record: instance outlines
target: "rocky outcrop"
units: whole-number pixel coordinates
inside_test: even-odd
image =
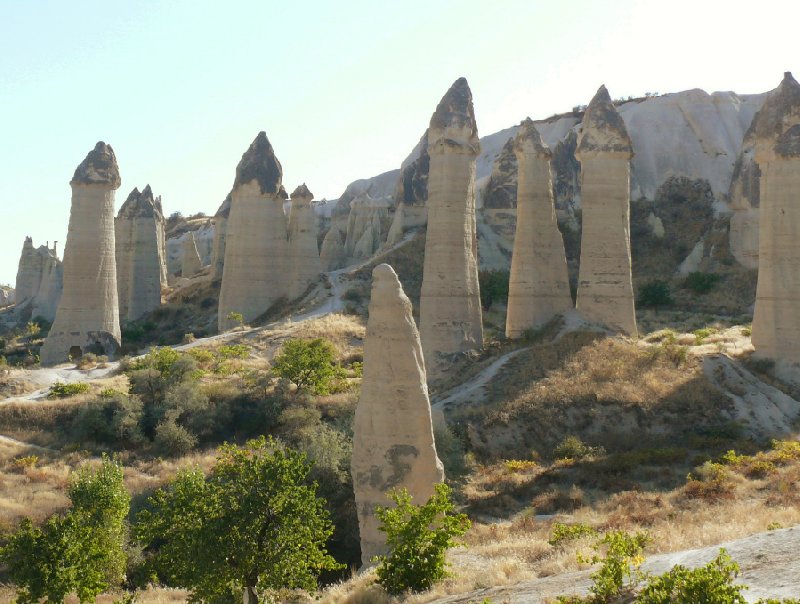
[[[390,505],[385,493],[393,489],[406,488],[417,504],[426,502],[433,493],[435,484],[444,481],[444,471],[435,448],[426,378],[426,370],[418,332],[412,316],[412,306],[392,268],[385,263],[374,268],[366,338],[364,344],[364,363],[361,393],[355,413],[351,470],[359,523],[362,565],[368,566],[374,555],[385,553],[386,535],[378,530],[379,523],[374,514],[376,505]]]
[[[0,308],[8,306],[15,303],[15,289],[5,286],[0,286]]]
[[[747,138],[754,140],[755,158],[761,170],[760,189],[759,261],[755,308],[752,327],[752,341],[757,353],[770,358],[796,363],[800,363],[800,279],[797,274],[800,263],[800,202],[797,195],[800,190],[800,84],[787,72],[779,87],[769,95],[748,132]]]
[[[527,330],[539,327],[557,315],[564,313],[573,308],[563,240],[557,224],[552,188],[551,157],[550,149],[542,142],[540,134],[531,120],[527,119],[521,125],[513,145],[519,168],[519,183],[516,192],[517,222],[510,276],[506,328],[506,337],[518,338]]]
[[[587,320],[636,337],[637,332],[632,281],[630,239],[630,160],[633,154],[633,147],[624,122],[614,106],[605,87],[601,86],[586,111],[578,141],[576,156],[581,165],[581,181],[583,222],[577,302],[577,309]]]
[[[379,249],[386,238],[390,223],[389,216],[390,201],[385,199],[374,199],[365,193],[350,201],[350,211],[348,216],[345,245],[345,253],[349,263],[369,258]]]
[[[236,177],[231,195],[231,208],[226,230],[225,255],[219,305],[218,325],[221,331],[236,324],[226,318],[230,312],[242,313],[245,321],[251,321],[266,312],[277,300],[288,295],[287,278],[287,225],[283,205],[287,196],[282,184],[282,168],[265,133],[261,131],[243,156],[236,170]]]
[[[182,260],[182,270],[181,275],[185,278],[190,278],[197,274],[202,269],[202,262],[196,244],[194,232],[189,232],[183,241]]]
[[[440,102],[431,119],[428,135],[430,166],[428,182],[428,223],[420,305],[420,331],[429,377],[441,377],[448,364],[447,355],[482,347],[483,337],[478,271],[475,211],[475,159],[480,150],[471,92],[465,78],[456,81]]]
[[[51,365],[63,362],[87,352],[96,352],[114,357],[120,345],[120,332],[116,275],[114,219],[114,196],[121,183],[117,162],[112,147],[103,142],[99,142],[77,169],[70,184],[72,188],[72,203],[63,264],[63,291],[53,324],[41,350],[41,364]]]
[[[161,305],[161,289],[166,286],[165,231],[165,223],[160,203],[157,204],[149,185],[141,192],[135,187],[120,209],[115,220],[115,248],[120,321],[134,321]]]
[[[304,183],[296,188],[291,195],[291,207],[289,219],[289,261],[291,273],[288,297],[294,299],[302,295],[310,285],[318,280],[322,271],[317,242],[317,219],[311,205],[313,196]]]
[[[517,207],[518,160],[515,151],[515,138],[509,138],[500,153],[494,161],[491,174],[483,194],[483,209],[511,209]],[[529,117],[527,121],[531,121]]]
[[[55,247],[47,250],[47,246],[42,246],[38,250],[42,259],[42,268],[41,279],[38,291],[33,298],[31,314],[32,318],[41,317],[50,322],[54,321],[63,290],[63,263],[58,259]]]
[[[231,203],[231,194],[229,193],[217,211],[213,218],[214,230],[211,263],[211,279],[222,279],[226,242],[227,224],[230,213]]]
[[[346,234],[338,224],[333,224],[325,236],[321,247],[320,256],[322,267],[324,271],[333,271],[343,268],[346,264],[347,257],[345,249],[345,244]]]
[[[21,305],[27,301],[32,300],[38,291],[41,282],[42,272],[42,261],[41,256],[33,246],[33,242],[31,237],[26,237],[23,246],[19,261],[15,287],[17,302]]]

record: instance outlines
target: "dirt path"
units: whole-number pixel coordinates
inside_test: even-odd
[[[762,598],[796,597],[800,592],[800,558],[797,554],[800,549],[800,525],[790,528],[770,531],[714,546],[653,556],[647,559],[641,569],[654,574],[661,574],[677,564],[693,568],[704,565],[715,557],[722,546],[740,566],[741,573],[735,582],[750,586],[743,593],[749,603]],[[585,570],[525,581],[512,585],[484,589],[468,593],[435,600],[437,604],[468,604],[489,599],[493,602],[512,604],[541,604],[560,595],[587,594],[591,585],[590,570]]]

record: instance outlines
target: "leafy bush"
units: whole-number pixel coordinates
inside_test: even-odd
[[[434,495],[423,505],[412,505],[412,499],[407,490],[403,489],[390,493],[389,498],[395,503],[395,507],[376,507],[376,515],[381,524],[379,529],[386,534],[389,555],[377,557],[378,565],[377,570],[378,582],[391,594],[398,594],[408,591],[417,592],[427,590],[447,575],[445,554],[448,549],[458,544],[455,540],[469,529],[470,523],[465,514],[456,514],[448,486],[442,483],[436,485]]]
[[[733,580],[738,576],[740,568],[722,548],[716,558],[703,567],[691,569],[678,565],[662,575],[649,580],[635,602],[643,604],[669,604],[675,602],[691,602],[695,603],[710,602],[717,604],[744,604],[746,601],[742,594],[745,587],[733,584]]]
[[[257,601],[258,592],[286,588],[315,589],[318,572],[339,567],[325,551],[325,544],[333,530],[322,500],[316,496],[316,487],[306,482],[310,468],[304,456],[262,438],[241,448],[227,444],[220,448],[217,463],[207,478],[198,470],[184,471],[166,487],[157,491],[150,499],[150,509],[140,512],[135,526],[137,537],[150,551],[153,567],[161,578],[169,584],[190,589],[192,601],[227,601],[244,592],[250,601]]]
[[[506,303],[508,298],[509,284],[509,271],[501,270],[485,270],[479,272],[479,282],[481,303],[484,310],[488,311],[495,302]]]
[[[688,289],[697,294],[705,294],[711,291],[719,280],[721,279],[721,276],[715,273],[697,272],[692,272],[687,275],[682,284],[683,288]]]
[[[88,392],[89,388],[89,383],[62,383],[57,381],[51,386],[48,394],[48,398],[66,398],[75,395]]]
[[[571,435],[564,438],[560,444],[554,449],[553,453],[554,459],[571,459],[578,460],[595,456],[604,455],[605,451],[603,447],[593,447],[586,444],[577,436]]]
[[[140,428],[143,408],[142,402],[138,397],[112,391],[110,392],[101,392],[100,399],[90,403],[76,414],[71,422],[70,435],[78,442],[90,442],[129,447],[135,447],[143,442],[143,435]]]
[[[599,534],[596,529],[584,523],[579,523],[572,525],[557,522],[553,524],[550,538],[547,542],[552,546],[557,546],[565,542],[574,540],[586,536],[591,536],[595,537]]]
[[[164,420],[156,426],[155,431],[154,443],[158,449],[168,455],[177,456],[184,455],[193,449],[197,443],[197,438],[183,426],[177,424],[174,418],[171,417]]]
[[[641,308],[650,307],[654,308],[668,306],[672,305],[673,301],[668,283],[661,280],[654,280],[639,286],[637,304]]]
[[[285,342],[279,355],[274,359],[273,370],[278,376],[289,380],[297,386],[298,392],[307,390],[315,394],[329,394],[337,381],[343,379],[344,373],[340,366],[334,365],[336,354],[334,346],[328,341],[320,338],[310,340],[290,339]]]

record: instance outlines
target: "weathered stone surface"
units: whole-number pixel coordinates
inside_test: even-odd
[[[500,153],[494,161],[491,174],[485,188],[483,196],[483,209],[511,209],[517,207],[517,196],[518,162],[515,150],[515,138],[511,136],[503,147]]]
[[[291,271],[290,287],[288,295],[290,299],[295,299],[304,293],[310,285],[318,280],[322,272],[322,268],[317,243],[317,220],[311,205],[313,195],[304,184],[295,189],[291,195],[291,207],[289,219],[289,260]]]
[[[368,193],[363,193],[350,202],[350,211],[348,216],[345,246],[345,253],[349,262],[370,258],[381,246],[389,229],[389,215],[390,201],[385,199],[373,199]]]
[[[636,337],[637,331],[632,280],[630,242],[630,160],[634,151],[624,123],[617,112],[605,87],[602,85],[586,110],[575,156],[581,162],[581,179],[583,222],[577,303],[577,309],[588,320]]]
[[[770,94],[754,120],[748,133],[755,142],[755,158],[761,170],[760,189],[759,268],[755,307],[752,328],[752,341],[758,355],[795,363],[800,362],[800,256],[800,201],[798,195],[800,183],[800,85],[787,71],[779,87]]]
[[[435,449],[424,359],[417,329],[412,316],[412,307],[393,269],[386,263],[374,268],[366,338],[364,344],[364,368],[360,399],[355,412],[353,449],[351,470],[359,522],[362,564],[369,565],[372,556],[385,553],[385,534],[379,531],[374,511],[376,505],[390,505],[385,493],[396,488],[406,488],[416,503],[424,503],[433,494],[435,484],[444,480],[444,471]]]
[[[0,307],[5,307],[15,303],[15,289],[5,286],[0,286]]]
[[[56,247],[50,248],[49,243],[34,249],[31,237],[26,237],[20,258],[16,281],[14,298],[18,307],[29,306],[31,310],[31,317],[42,317],[51,322],[54,320],[57,307],[61,296],[63,285],[63,266],[57,255]],[[7,304],[12,303],[6,298]]]
[[[344,267],[346,263],[345,241],[346,235],[339,225],[333,224],[325,236],[321,247],[320,256],[321,263],[324,271],[332,271],[340,269]]]
[[[213,219],[214,229],[211,264],[211,275],[212,279],[221,279],[223,272],[225,249],[226,242],[227,224],[230,213],[231,203],[231,194],[229,193],[217,211]]]
[[[430,169],[428,184],[428,223],[420,306],[420,331],[429,377],[439,378],[447,367],[446,355],[482,347],[483,337],[478,271],[475,211],[475,159],[480,149],[471,93],[465,78],[456,81],[440,102],[432,117],[428,134]]]
[[[114,194],[120,183],[119,172],[112,146],[100,141],[78,168],[72,181],[72,203],[63,264],[63,291],[52,327],[41,350],[41,364],[51,365],[67,361],[70,356],[95,351],[111,356],[115,356],[120,344],[120,332],[116,275],[114,219]]]
[[[33,242],[31,237],[26,237],[23,246],[19,261],[15,287],[17,303],[21,305],[28,301],[32,300],[38,292],[41,283],[42,273],[42,257],[34,247]]]
[[[182,277],[186,278],[190,278],[198,273],[202,267],[202,262],[197,247],[195,239],[194,232],[189,232],[183,241],[182,268]]]
[[[405,228],[404,220],[405,210],[405,204],[399,204],[396,208],[393,217],[390,229],[387,235],[387,245],[393,245],[401,241],[403,237]]]
[[[522,123],[512,147],[516,155],[519,173],[516,204],[517,210],[517,222],[510,276],[506,328],[506,337],[519,338],[527,330],[539,327],[557,315],[564,313],[573,308],[563,241],[557,222],[552,189],[551,151],[542,141],[540,134],[531,120],[526,118]]]
[[[237,174],[231,197],[231,207],[226,229],[225,255],[219,305],[218,325],[221,331],[236,324],[226,318],[231,311],[241,313],[246,321],[251,321],[266,312],[279,299],[288,295],[287,234],[287,222],[283,207],[287,195],[281,183],[282,169],[264,132],[261,132],[244,155],[237,169]]]
[[[164,239],[165,226],[160,201],[157,203],[148,184],[140,194],[138,188],[134,188],[120,209],[115,220],[115,247],[120,321],[134,321],[161,305],[161,288],[166,285],[166,267]]]

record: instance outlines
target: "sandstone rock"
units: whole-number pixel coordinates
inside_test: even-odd
[[[295,299],[304,293],[310,285],[318,280],[322,272],[322,268],[317,243],[317,220],[311,205],[313,195],[303,183],[291,195],[291,207],[289,219],[289,258],[291,271],[290,286],[288,295],[290,299]]]
[[[755,158],[761,170],[760,189],[759,270],[752,330],[752,341],[757,354],[771,358],[796,363],[800,362],[800,246],[800,203],[797,198],[800,187],[800,84],[787,72],[779,87],[770,93],[747,134],[755,141]]]
[[[20,305],[28,301],[32,300],[38,291],[41,282],[42,274],[42,261],[41,257],[33,247],[33,242],[31,237],[26,237],[23,246],[19,261],[15,287],[17,303]]]
[[[662,219],[652,212],[651,211],[646,220],[648,225],[650,228],[653,235],[658,239],[664,239],[665,231]]]
[[[390,202],[385,199],[374,199],[367,193],[363,193],[350,202],[350,211],[348,216],[345,246],[345,253],[349,260],[361,260],[369,258],[380,248],[389,229],[389,214]]]
[[[345,241],[346,235],[339,225],[333,224],[323,240],[320,255],[321,264],[324,271],[332,271],[340,269],[344,267],[346,263]]]
[[[555,316],[571,310],[573,306],[570,290],[565,251],[562,237],[557,224],[552,190],[551,151],[542,141],[540,134],[531,120],[527,119],[521,125],[513,145],[519,169],[519,183],[516,192],[517,222],[510,276],[506,328],[506,337],[519,338],[526,330],[540,327]]]
[[[281,183],[283,171],[263,130],[243,155],[236,171],[236,177],[231,195],[231,208],[226,230],[225,255],[219,305],[218,323],[220,331],[235,325],[225,317],[231,312],[241,313],[246,321],[251,321],[266,312],[279,299],[288,295],[287,276],[289,269],[287,262],[287,225],[283,205],[287,195]]]
[[[63,290],[63,265],[57,256],[55,247],[42,254],[42,272],[40,285],[33,299],[31,318],[41,317],[52,323],[54,321]]]
[[[631,269],[630,232],[630,162],[633,150],[625,124],[613,104],[606,88],[602,85],[586,110],[575,156],[581,162],[581,183],[583,216],[577,309],[588,320],[636,337],[637,332]]]
[[[182,266],[181,276],[185,278],[190,278],[197,274],[202,267],[202,262],[197,247],[195,239],[194,232],[190,232],[184,239],[183,243]]]
[[[420,331],[429,377],[440,378],[447,366],[445,355],[482,347],[483,337],[478,271],[475,211],[475,159],[480,150],[471,92],[466,80],[462,78],[456,81],[440,102],[431,119],[428,135],[430,170],[428,181],[428,223],[420,305]]]
[[[86,352],[97,352],[113,357],[120,346],[120,332],[116,275],[114,221],[114,193],[121,183],[115,155],[110,145],[100,141],[78,167],[70,184],[72,188],[72,203],[63,264],[63,291],[54,322],[41,350],[41,363],[46,366],[60,363]]]
[[[229,193],[217,211],[213,219],[214,227],[214,232],[211,263],[211,279],[221,279],[223,272],[225,250],[227,226],[231,205],[231,194]]]
[[[483,209],[509,209],[517,207],[517,197],[518,161],[515,150],[515,138],[508,139],[501,152],[494,161],[491,174],[483,194]],[[548,158],[551,155],[548,148]],[[526,122],[531,121],[529,117]],[[520,131],[518,129],[517,138]],[[538,132],[537,136],[541,138]]]
[[[134,321],[161,305],[161,290],[166,284],[166,268],[164,238],[164,219],[160,204],[157,204],[149,185],[140,193],[138,188],[134,188],[118,212],[115,222],[115,247],[120,321]]]
[[[435,484],[444,480],[444,469],[437,456],[433,433],[424,359],[417,330],[412,315],[412,307],[393,269],[386,263],[374,268],[367,332],[364,344],[364,368],[360,399],[355,412],[352,463],[351,467],[360,531],[362,564],[367,566],[373,556],[385,553],[385,534],[379,531],[374,511],[376,505],[390,505],[385,492],[398,488],[406,488],[416,503],[424,503],[433,494]]]
[[[15,303],[15,289],[5,286],[0,286],[0,307],[5,307]]]
[[[390,229],[387,235],[387,245],[391,246],[401,241],[403,237],[405,230],[404,210],[405,206],[404,204],[399,204],[395,210]]]

